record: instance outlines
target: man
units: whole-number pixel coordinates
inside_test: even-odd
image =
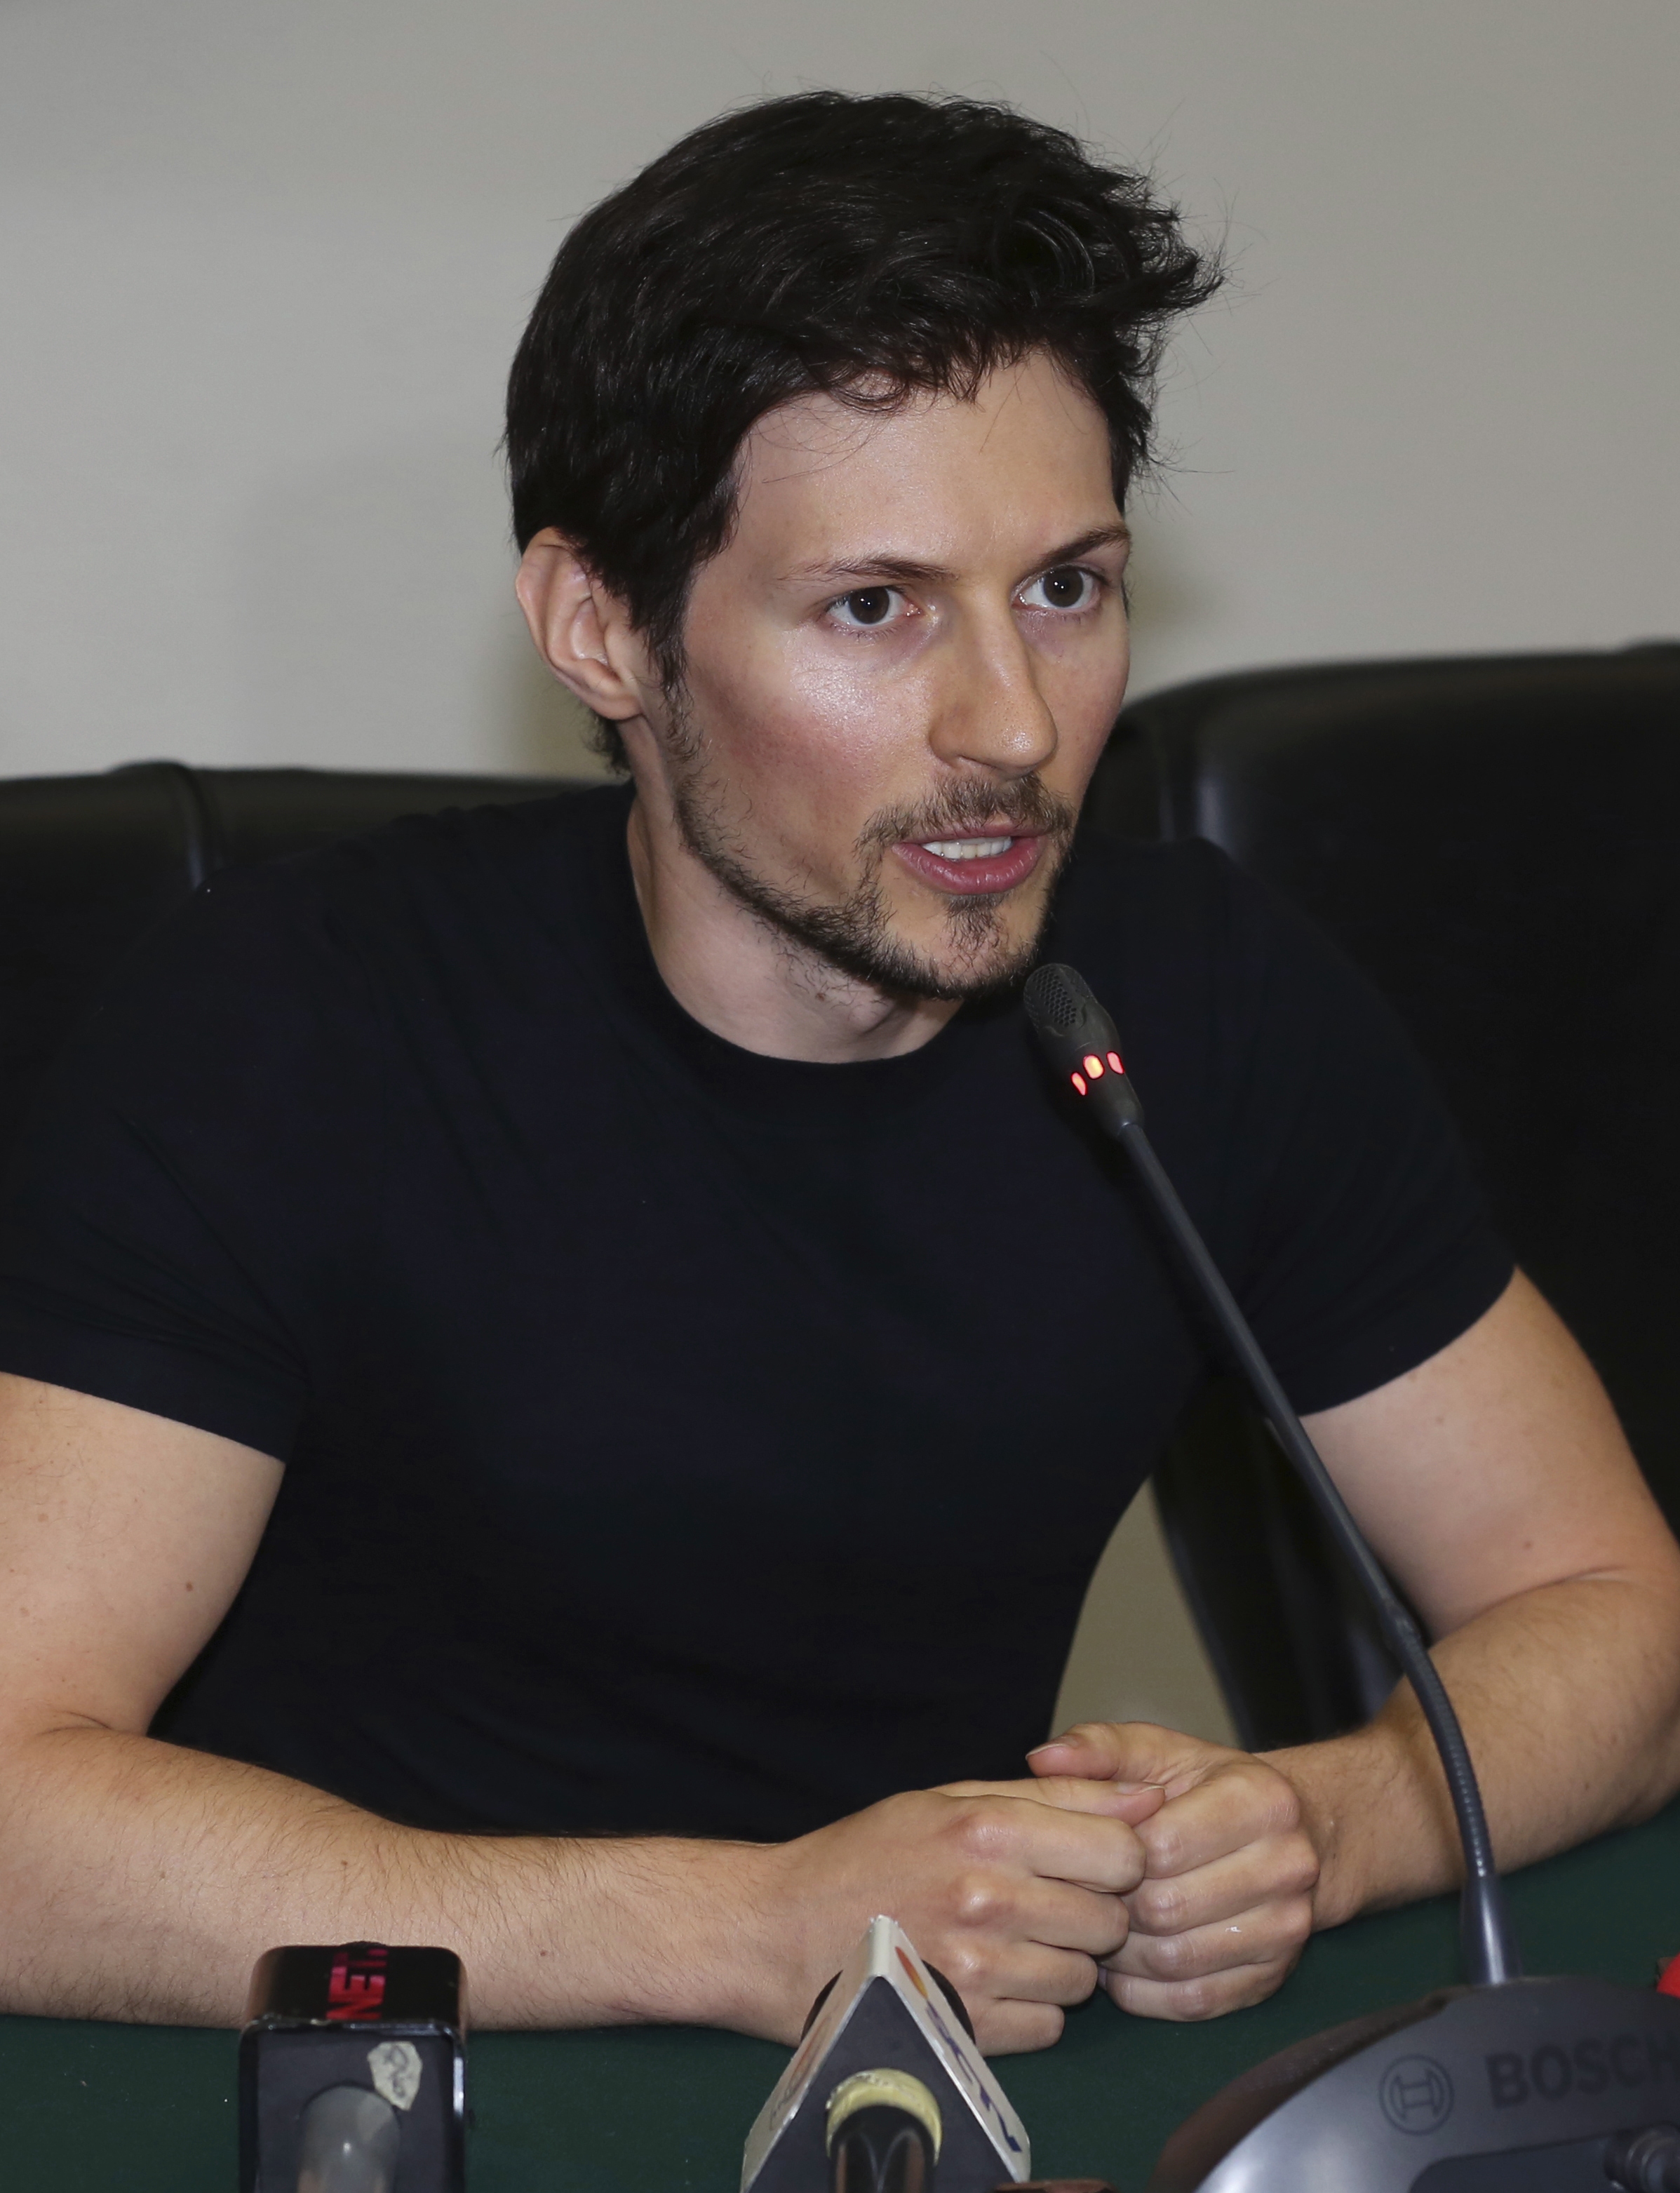
[[[1062,136],[989,106],[820,94],[763,106],[699,131],[588,218],[563,248],[515,364],[509,415],[523,608],[552,671],[600,717],[631,787],[422,822],[212,886],[126,976],[59,1075],[16,1177],[0,1275],[6,1406],[0,1492],[0,2000],[15,2010],[220,2022],[269,1942],[375,1935],[458,1947],[486,2023],[694,2018],[787,2039],[869,1913],[890,1910],[964,1991],[988,2049],[1042,2047],[1097,1984],[1134,2013],[1199,2018],[1268,1993],[1317,1924],[1447,1885],[1456,1867],[1445,1797],[1409,1697],[1347,1738],[1260,1761],[1153,1727],[1088,1727],[1038,1744],[1095,1555],[1207,1365],[1198,1327],[1117,1169],[1037,1068],[1014,988],[1043,946],[1081,964],[1119,1016],[1163,1151],[1363,1522],[1436,1633],[1509,1863],[1653,1810],[1680,1782],[1680,1566],[1588,1367],[1489,1234],[1449,1133],[1391,1022],[1332,955],[1206,848],[1072,847],[1075,817],[1126,681],[1124,490],[1146,450],[1148,377],[1166,319],[1210,286],[1168,214]]]

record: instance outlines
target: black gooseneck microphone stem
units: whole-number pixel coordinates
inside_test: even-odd
[[[1456,1712],[1418,1629],[1365,1540],[1144,1131],[1142,1107],[1120,1061],[1114,1025],[1074,969],[1047,965],[1031,977],[1026,999],[1029,1018],[1051,1063],[1071,1079],[1105,1131],[1125,1149],[1140,1183],[1196,1284],[1270,1427],[1360,1582],[1387,1641],[1417,1698],[1443,1764],[1457,1822],[1466,1869],[1460,1916],[1465,1976],[1473,1985],[1491,1985],[1521,1978],[1522,1967],[1470,1753]]]
[[[1478,1786],[1462,1729],[1442,1679],[1409,1613],[1397,1597],[1294,1410],[1140,1125],[1128,1125],[1116,1135],[1192,1275],[1272,1430],[1361,1583],[1386,1640],[1413,1687],[1442,1761],[1456,1817],[1467,1870],[1460,1916],[1466,1977],[1474,1984],[1492,1984],[1520,1977],[1521,1967]]]

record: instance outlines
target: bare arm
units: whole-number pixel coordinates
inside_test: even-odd
[[[1644,1484],[1597,1378],[1566,1330],[1530,1284],[1521,1276],[1472,1332],[1406,1377],[1312,1422],[1311,1431],[1363,1526],[1437,1640],[1433,1654],[1465,1721],[1485,1791],[1499,1858],[1506,1867],[1525,1864],[1607,1829],[1646,1818],[1680,1789],[1680,1552]],[[1444,1784],[1410,1688],[1403,1686],[1370,1729],[1338,1743],[1277,1757],[1306,1797],[1325,1857],[1318,1897],[1321,1923],[1439,1889],[1460,1877],[1457,1842]]]
[[[1680,1553],[1643,1482],[1597,1377],[1541,1297],[1520,1275],[1477,1325],[1437,1356],[1376,1392],[1310,1420],[1308,1427],[1362,1526],[1437,1640],[1433,1652],[1467,1732],[1502,1864],[1527,1864],[1603,1829],[1649,1816],[1680,1787]],[[1294,1963],[1310,1928],[1445,1888],[1461,1875],[1450,1803],[1420,1715],[1405,1685],[1371,1726],[1343,1738],[1254,1759],[1156,1728],[1088,1726],[1034,1755],[1034,1768],[1060,1776],[1079,1771],[1165,1784],[1168,1803],[1140,1832],[1150,1853],[1149,1876],[1131,1899],[1134,1931],[1111,1965],[1111,1990],[1128,2009],[1169,2018],[1203,2017],[1268,1995]]]
[[[491,2025],[693,2019],[791,2040],[814,1995],[876,1910],[891,1910],[968,1995],[984,2045],[997,2050],[1046,2045],[1123,1939],[1144,1855],[1130,1824],[1159,1804],[1083,1782],[908,1793],[788,1845],[443,1835],[400,1828],[284,1777],[155,1741],[144,1733],[159,1703],[216,1627],[249,1567],[282,1480],[281,1465],[257,1452],[150,1415],[21,1379],[0,1377],[0,2010],[217,2024],[237,2019],[254,1957],[280,1942],[378,1938],[453,1946],[469,1968],[477,2018]]]

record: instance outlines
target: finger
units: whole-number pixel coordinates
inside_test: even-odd
[[[1133,1931],[1159,1938],[1185,1933],[1200,1927],[1231,1921],[1258,1905],[1280,1897],[1311,1895],[1318,1878],[1320,1860],[1306,1835],[1265,1838],[1217,1861],[1180,1875],[1146,1878],[1128,1898]]]
[[[1029,1753],[1026,1761],[1035,1775],[1077,1775],[1136,1784],[1157,1784],[1171,1790],[1242,1755],[1155,1724],[1145,1722],[1089,1722],[1080,1724]]]
[[[943,1785],[943,1794],[956,1795],[1002,1795],[1066,1810],[1087,1812],[1122,1819],[1134,1824],[1152,1816],[1165,1801],[1165,1791],[1153,1786],[1120,1787],[1109,1781],[1072,1776],[1048,1777],[1010,1782],[965,1782]]]
[[[980,1994],[989,2000],[1052,2004],[1064,2007],[1083,2002],[1095,1991],[1100,1981],[1100,1969],[1095,1958],[1035,1942],[1021,1942],[997,1956]]]
[[[1061,2038],[1066,2016],[1060,2007],[1003,2000],[983,2006],[974,2015],[977,2044],[986,2058],[1038,2051],[1053,2046]]]
[[[1146,1876],[1146,1856],[1137,1829],[1123,1820],[1007,1797],[955,1798],[950,1834],[962,1868],[1001,1883],[1012,1873],[1070,1884],[1108,1895],[1123,1895],[1137,1887]]]
[[[975,1960],[989,1976],[995,1961],[1020,1950],[1077,1955],[1097,1962],[1117,1956],[1130,1931],[1129,1915],[1123,1898],[1062,1881],[1041,1880],[1002,1890],[977,1881],[965,1891],[959,1883],[959,1923],[974,1936]],[[1012,1988],[997,1988],[994,1992],[1014,1992]]]
[[[1136,1828],[1123,1820],[1100,1814],[1072,1811],[985,1785],[957,1788],[927,1795],[945,1809],[938,1824],[939,1837],[951,1872],[989,1876],[1001,1883],[1012,1875],[1064,1881],[1109,1894],[1123,1894],[1136,1887],[1145,1877],[1146,1859]]]
[[[1251,1844],[1300,1832],[1300,1802],[1293,1786],[1276,1770],[1238,1755],[1234,1761],[1183,1793],[1171,1797],[1137,1830],[1148,1856],[1148,1873],[1152,1877],[1173,1876],[1209,1865]]]
[[[1060,2008],[1086,2001],[1100,1984],[1100,1968],[1095,1958],[1028,1940],[987,1943],[970,1936],[932,1944],[938,1967],[958,1992],[983,2043],[991,2013],[1001,2004],[1035,2005]]]
[[[1174,2022],[1202,2021],[1261,2002],[1276,1991],[1297,1961],[1294,1956],[1257,1964],[1239,1966],[1203,1977],[1169,1983],[1121,1973],[1104,1973],[1103,1985],[1118,2006],[1130,2014]]]
[[[1134,1929],[1121,1949],[1103,1962],[1107,1972],[1157,1981],[1177,1982],[1206,1978],[1231,1969],[1275,1962],[1293,1963],[1311,1932],[1312,1913],[1309,1898],[1300,1895],[1267,1900],[1230,1919],[1165,1937],[1145,1934]]]

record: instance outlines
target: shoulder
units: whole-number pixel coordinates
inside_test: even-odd
[[[629,794],[618,785],[584,790],[569,788],[540,799],[413,815],[309,851],[221,873],[203,886],[190,904],[207,932],[221,928],[304,934],[374,920],[381,912],[434,902],[471,911],[497,882],[530,869],[561,877],[587,867],[603,845],[621,836]]]
[[[1435,1101],[1397,1015],[1339,948],[1291,904],[1205,840],[1151,844],[1092,837],[1071,863],[1045,951],[1077,965],[1113,1014],[1146,1098],[1156,1086],[1173,1110],[1216,1146],[1240,1140],[1257,1148],[1288,1141],[1312,1108],[1327,1103],[1350,1123],[1400,1102],[1428,1111]]]
[[[1317,953],[1317,941],[1309,927],[1212,844],[1199,839],[1155,843],[1109,838],[1083,833],[1059,890],[1046,953],[1076,963],[1094,986],[1110,985],[1138,1005],[1146,998],[1197,1016],[1230,1011],[1242,995],[1265,983],[1269,965],[1281,951],[1286,959]]]
[[[1199,838],[1158,844],[1091,834],[1082,836],[1060,892],[1049,948],[1071,959],[1084,953],[1094,981],[1099,972],[1123,985],[1168,986],[1178,995],[1197,997],[1203,1010],[1243,1016],[1244,1001],[1255,1009],[1314,993],[1345,995],[1351,986],[1369,999],[1369,988],[1339,947],[1283,896],[1240,868],[1221,849]]]
[[[611,833],[597,796],[586,793],[514,805],[411,818],[317,850],[216,874],[108,971],[31,1105],[31,1112],[119,1091],[125,1106],[146,1098],[195,1111],[214,1097],[261,1113],[281,1107],[288,1090],[297,1104],[340,1101],[352,1085],[369,1089],[383,1076],[395,1018],[436,1016],[438,993],[470,985],[506,950],[540,895],[517,889],[522,876],[562,876],[585,862],[591,838]]]
[[[1058,895],[1056,925],[1091,942],[1112,934],[1118,922],[1142,923],[1163,948],[1225,951],[1256,941],[1300,942],[1313,940],[1331,949],[1309,921],[1271,887],[1242,870],[1226,853],[1209,840],[1196,838],[1157,842],[1114,837],[1082,831]]]
[[[130,999],[153,1011],[165,1005],[233,1008],[260,1000],[268,1011],[289,992],[300,991],[322,1002],[376,993],[393,950],[423,948],[427,932],[470,930],[507,921],[509,886],[540,875],[560,883],[587,867],[599,843],[612,837],[623,799],[613,786],[598,792],[567,791],[549,799],[411,816],[312,850],[217,873],[130,953],[105,986],[98,1013],[108,1016]]]

